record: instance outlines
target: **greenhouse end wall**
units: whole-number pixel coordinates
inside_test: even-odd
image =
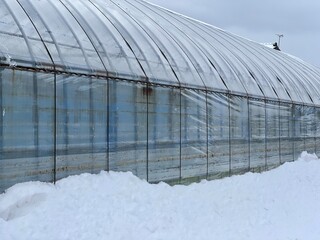
[[[16,70],[0,68],[0,188],[1,192],[16,183],[27,181],[42,181],[53,182],[67,176],[86,172],[97,173],[102,170],[113,171],[130,171],[139,177],[150,182],[187,183],[204,179],[214,179],[250,171],[263,171],[276,167],[285,162],[297,159],[300,153],[304,151],[320,153],[320,107],[251,98],[222,93],[153,85],[127,81],[70,75],[64,75]]]

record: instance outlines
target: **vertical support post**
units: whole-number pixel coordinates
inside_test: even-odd
[[[231,99],[230,94],[227,95],[228,99],[228,103],[229,117],[229,176],[231,176],[232,168],[231,170],[232,164],[232,159],[231,152],[232,148],[231,143]]]
[[[320,150],[318,150],[320,146],[317,145],[318,139],[319,137],[320,139],[320,136],[318,136],[318,133],[320,133],[320,130],[317,129],[320,129],[320,120],[319,122],[320,118],[319,120],[320,114],[320,108],[318,107],[316,107],[315,112],[316,110],[316,115],[315,113],[316,119],[316,140],[315,140],[316,142],[315,147],[316,145],[315,149],[316,147],[316,153],[318,156],[318,151]],[[318,157],[320,157],[319,155]]]
[[[2,75],[3,70],[4,69],[0,68],[0,154],[0,160],[2,160],[3,153],[2,155],[3,149],[3,141],[4,137],[3,132],[3,125],[4,121],[3,120],[5,113],[3,106],[3,73]]]
[[[312,128],[314,129],[313,137],[314,135],[314,152],[316,155],[317,150],[316,152],[317,149],[316,148],[316,141],[317,127],[316,125],[317,121],[317,117],[316,119],[317,113],[317,109],[314,105],[313,109],[314,117],[313,122],[313,124]]]
[[[247,100],[247,105],[248,111],[247,118],[248,124],[247,122],[248,132],[248,173],[251,169],[251,131],[250,114],[250,102],[248,97]]]
[[[206,89],[205,93],[206,101],[206,150],[207,164],[206,175],[206,179],[208,179],[209,175],[209,122],[208,105],[208,92]]]
[[[89,79],[89,136],[90,134],[89,138],[91,147],[90,158],[91,156],[91,173],[93,173],[95,167],[94,166],[94,150],[95,146],[94,141],[94,130],[95,132],[94,125],[94,113],[95,113],[93,97],[93,80],[91,76]]]
[[[107,78],[107,97],[106,95],[107,103],[107,107],[106,105],[107,111],[107,119],[106,136],[106,171],[109,172],[110,170],[110,159],[109,161],[110,155],[110,80],[111,79]]]
[[[179,116],[180,114],[179,118],[180,124],[179,122],[180,132],[180,141],[179,156],[180,160],[179,165],[179,180],[181,183],[182,175],[182,90],[180,86],[179,91],[179,101],[180,109]]]
[[[292,102],[292,109],[291,113],[292,119],[292,132],[293,136],[292,134],[293,140],[292,142],[293,146],[293,161],[295,161],[296,154],[295,153],[295,146],[296,130],[295,132],[296,124],[295,110],[295,106]]]
[[[283,164],[282,163],[281,158],[282,158],[281,153],[281,113],[280,102],[278,102],[278,126],[279,124],[278,130],[279,140],[278,138],[279,143],[278,141],[279,145],[279,165]]]
[[[147,102],[147,124],[146,129],[147,127],[147,131],[146,135],[147,133],[146,139],[147,137],[146,152],[146,171],[147,181],[149,181],[149,94],[146,94]],[[147,89],[149,89],[150,85],[148,81],[146,85]]]
[[[53,149],[54,147],[54,165],[53,169],[54,179],[54,183],[56,183],[57,179],[57,87],[56,72],[54,75],[54,103],[53,101],[54,107],[53,105],[54,111],[53,124],[54,144]]]
[[[301,118],[300,126],[302,126],[303,134],[304,147],[304,151],[308,150],[306,148],[307,129],[307,126],[305,124],[306,114],[306,110],[308,110],[308,106],[304,105],[302,105]]]
[[[32,81],[33,87],[33,93],[32,91],[33,96],[32,113],[33,131],[33,135],[34,153],[35,153],[34,157],[37,158],[39,157],[39,117],[38,90],[37,74],[39,74],[40,73],[33,72],[33,83]]]
[[[267,139],[268,133],[267,118],[267,101],[266,99],[264,100],[265,106],[265,119],[264,117],[265,125],[265,169],[266,171],[268,169],[267,156],[268,158],[267,153]]]

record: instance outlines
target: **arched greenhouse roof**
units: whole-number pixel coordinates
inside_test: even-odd
[[[289,55],[237,36],[215,27],[195,20],[141,0],[0,0],[0,64],[6,66],[52,71],[110,77],[161,84],[224,92],[263,98],[320,105],[320,70],[317,68]]]

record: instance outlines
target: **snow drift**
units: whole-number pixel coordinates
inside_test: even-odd
[[[55,185],[49,183],[31,182],[19,184],[12,187],[0,196],[0,240],[19,239],[113,239],[138,239],[189,240],[202,239],[250,239],[254,240],[299,239],[318,240],[320,235],[320,161],[315,155],[311,155],[304,152],[298,161],[291,163],[287,163],[276,169],[259,174],[253,173],[212,181],[205,181],[187,186],[176,186],[172,187],[164,183],[153,185],[141,180],[129,173],[102,172],[97,175],[83,174],[78,176],[74,176],[61,180]]]

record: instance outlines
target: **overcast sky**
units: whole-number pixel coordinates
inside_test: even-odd
[[[282,34],[285,36],[281,40],[281,50],[298,57],[320,68],[320,1],[314,0],[269,0],[265,1],[249,0],[146,0],[169,9],[208,23],[257,42],[266,43],[272,43],[278,41],[276,34]]]

